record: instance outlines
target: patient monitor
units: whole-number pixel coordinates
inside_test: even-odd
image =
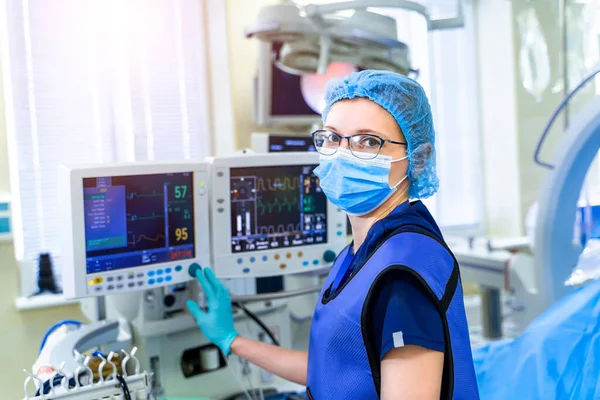
[[[345,214],[329,202],[319,186],[319,179],[312,173],[319,161],[318,153],[296,153],[279,154],[246,154],[209,159],[212,190],[211,204],[212,216],[212,245],[213,263],[216,275],[221,278],[273,276],[309,271],[328,266],[333,262],[337,253],[346,245],[345,228]]]
[[[206,267],[210,259],[209,250],[208,169],[206,163],[167,163],[153,162],[60,168],[60,207],[63,211],[64,231],[62,237],[64,292],[66,298],[77,298],[113,294],[177,284],[192,279],[187,267],[194,262]]]

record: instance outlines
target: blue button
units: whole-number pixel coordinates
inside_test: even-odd
[[[307,261],[303,261],[303,266],[308,266],[309,264],[309,262]]]
[[[201,267],[196,263],[192,263],[189,267],[188,269],[188,273],[190,276],[195,278],[197,275],[198,271],[201,271]]]
[[[263,261],[267,261],[268,259],[268,258],[265,254],[262,258]]]
[[[159,284],[163,283],[164,279],[162,277],[158,277],[160,278],[157,278],[156,282]]]
[[[165,271],[166,274],[170,274],[172,271],[172,269],[170,268],[166,268]]]
[[[243,263],[243,259],[242,258],[238,258],[237,261],[238,264],[242,264]]]
[[[147,275],[150,277],[154,276],[155,274],[155,272],[151,270],[152,271],[148,271]]]
[[[343,234],[343,232],[342,231],[338,231],[337,234],[338,236],[342,236]]]
[[[153,285],[155,282],[155,280],[153,279],[149,279],[148,282],[149,285]]]
[[[177,272],[181,272],[183,268],[181,265],[177,265],[175,268],[176,273]]]
[[[168,282],[172,281],[172,277],[169,275],[165,277],[165,281]]]
[[[158,269],[156,272],[157,275],[161,275],[163,274],[163,270],[162,269]]]
[[[314,261],[313,259],[313,264],[316,265],[320,264],[319,263],[319,260],[315,259]]]
[[[251,257],[250,260],[251,263],[254,263],[256,261],[255,257]]]
[[[250,268],[244,268],[243,271],[245,273],[249,273],[250,272]]]

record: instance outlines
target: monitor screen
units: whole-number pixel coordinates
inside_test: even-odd
[[[231,233],[233,253],[282,248],[327,243],[327,200],[319,185],[319,180],[312,172],[317,165],[308,166],[286,166],[230,168]]]
[[[193,176],[192,172],[87,178],[83,178],[87,274],[132,267],[195,258]]]
[[[312,110],[305,99],[301,89],[301,76],[288,73],[280,69],[272,63],[271,82],[271,116],[314,116],[317,120],[321,115]],[[280,44],[276,43],[273,47],[274,52],[279,51]]]
[[[311,135],[301,136],[270,135],[269,136],[269,152],[317,152],[315,147]]]

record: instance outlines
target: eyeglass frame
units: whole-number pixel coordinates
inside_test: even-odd
[[[388,143],[406,146],[408,146],[408,143],[394,141],[390,139],[380,137],[380,136],[370,133],[360,133],[352,135],[346,136],[341,135],[336,132],[330,130],[324,129],[318,129],[311,133],[311,136],[316,149],[319,154],[324,154],[319,152],[315,140],[315,134],[322,132],[328,132],[333,134],[339,137],[340,141],[337,147],[333,153],[323,155],[332,155],[336,153],[340,147],[342,138],[348,140],[348,147],[350,151],[355,157],[359,158],[361,157],[356,156],[352,150],[350,139],[356,136],[367,136],[379,139],[381,141],[380,146],[373,158],[377,157],[386,142]]]

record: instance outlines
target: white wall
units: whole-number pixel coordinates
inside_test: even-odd
[[[8,153],[6,139],[6,134],[4,114],[4,106],[3,97],[4,96],[0,95],[0,196],[8,194],[10,190],[8,167]],[[2,76],[0,72],[0,94],[3,93],[2,80]]]

